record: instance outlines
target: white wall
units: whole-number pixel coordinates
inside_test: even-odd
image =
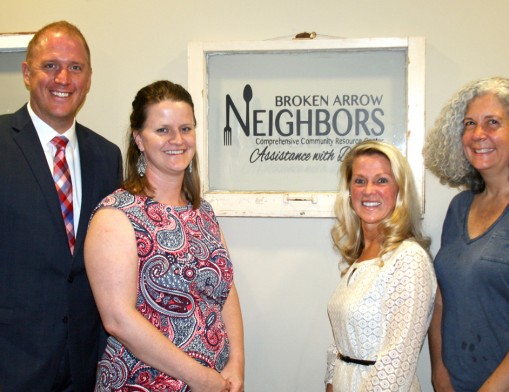
[[[34,1],[3,0],[0,16],[0,32],[33,31],[54,20],[66,19],[81,27],[91,46],[94,71],[92,90],[78,119],[123,147],[131,100],[139,88],[155,80],[166,78],[187,86],[187,42],[192,41],[260,40],[293,35],[302,31],[315,31],[321,35],[352,38],[361,37],[423,36],[427,39],[426,77],[426,127],[430,127],[443,104],[456,89],[471,79],[498,74],[508,76],[509,52],[506,43],[509,2],[497,0],[476,1],[434,0],[318,0],[312,1],[286,0],[228,1],[122,0]],[[326,314],[326,303],[337,281],[336,259],[329,237],[332,219],[220,218],[236,268],[236,282],[241,298],[245,322],[247,363],[246,390],[252,392],[276,391],[289,392],[321,392],[325,361],[325,349],[332,338]],[[433,241],[433,253],[438,249],[442,221],[449,201],[454,193],[427,174],[425,226]],[[432,391],[429,380],[429,362],[426,346],[421,356],[418,372],[425,392]],[[0,69],[7,68],[5,57],[0,55]],[[10,93],[1,80],[3,97]],[[20,76],[19,91],[24,92]]]

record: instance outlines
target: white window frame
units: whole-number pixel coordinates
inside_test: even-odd
[[[400,38],[327,39],[303,40],[280,40],[237,42],[190,42],[188,46],[188,88],[194,100],[196,117],[198,122],[197,149],[200,160],[200,170],[203,195],[213,206],[217,216],[297,217],[333,217],[333,207],[336,196],[336,192],[269,192],[209,191],[209,173],[207,165],[209,152],[208,141],[209,136],[208,121],[209,104],[207,100],[208,73],[207,58],[212,55],[231,54],[236,52],[243,53],[307,51],[350,51],[371,49],[392,51],[397,50],[407,51],[407,115],[406,156],[412,168],[421,202],[422,210],[424,212],[424,172],[422,154],[425,129],[425,39],[421,37],[404,37]]]

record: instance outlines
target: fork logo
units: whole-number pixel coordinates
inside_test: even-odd
[[[250,123],[249,110],[249,105],[253,95],[251,86],[247,83],[244,88],[243,94],[243,98],[246,104],[246,108],[245,121],[243,120],[232,99],[228,93],[226,96],[226,125],[223,132],[223,142],[224,146],[232,146],[232,130],[230,126],[230,110],[232,110],[240,126],[246,135],[249,136]]]
[[[270,99],[263,95],[255,100],[255,109],[249,108],[253,97],[253,91],[251,85],[245,84],[243,92],[243,99],[245,103],[245,113],[243,117],[230,95],[226,95],[225,107],[226,111],[226,124],[223,130],[223,145],[227,147],[233,145],[233,138],[232,125],[237,136],[254,137],[257,143],[264,139],[282,138],[290,143],[297,141],[305,143],[308,138],[321,138],[325,139],[333,136],[342,138],[379,137],[385,133],[385,111],[382,104],[383,95],[370,95],[366,94],[340,95],[330,96],[326,94],[296,96],[286,96],[276,95],[273,102],[276,106],[270,105]],[[332,106],[340,106],[334,108],[328,107],[333,98]]]

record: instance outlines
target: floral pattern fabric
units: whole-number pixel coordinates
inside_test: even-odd
[[[138,253],[138,269],[137,310],[179,348],[203,365],[221,371],[226,364],[229,354],[229,344],[221,312],[233,282],[233,269],[228,253],[221,241],[221,234],[217,220],[210,205],[204,200],[198,210],[193,210],[191,205],[184,207],[175,207],[164,205],[144,196],[133,195],[121,189],[102,200],[97,208],[113,207],[125,212],[135,231]],[[96,391],[154,391],[181,392],[190,390],[186,384],[143,363],[115,338],[111,336],[98,367]]]

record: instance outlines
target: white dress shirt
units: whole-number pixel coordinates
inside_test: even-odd
[[[50,141],[56,136],[65,136],[69,141],[66,147],[65,154],[71,177],[72,185],[74,230],[76,238],[81,209],[82,191],[81,170],[80,159],[76,129],[76,121],[74,121],[71,127],[62,134],[60,134],[38,117],[32,109],[29,102],[27,108],[44,151],[50,171],[53,177],[53,162],[56,152],[56,148]]]

